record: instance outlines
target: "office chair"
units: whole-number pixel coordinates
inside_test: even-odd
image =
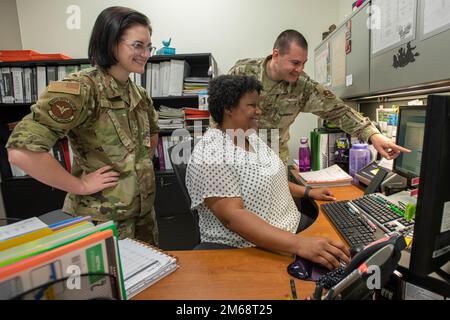
[[[314,223],[318,216],[319,210],[318,206],[317,206],[316,202],[310,199],[300,198],[293,198],[295,203],[298,210],[302,215],[307,223],[303,226],[302,230],[304,230]],[[297,184],[299,183],[297,181],[291,172],[291,166],[288,166],[288,181]]]
[[[182,193],[184,200],[188,207],[193,219],[194,223],[194,230],[193,230],[195,241],[196,239],[195,245],[198,245],[200,242],[199,219],[198,214],[195,210],[190,210],[191,204],[191,199],[188,192],[186,185],[186,175],[187,165],[191,154],[195,146],[200,139],[201,138],[193,138],[195,139],[186,140],[179,143],[169,148],[168,152],[170,161],[172,165],[174,172]],[[175,147],[179,150],[179,153],[173,152]],[[185,150],[189,150],[190,154],[184,154]],[[179,160],[181,159],[184,161],[176,161],[174,160]]]

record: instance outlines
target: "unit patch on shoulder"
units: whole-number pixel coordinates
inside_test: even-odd
[[[76,95],[80,94],[81,87],[80,83],[76,82],[64,81],[51,81],[48,87],[48,91],[50,92],[65,93]]]
[[[328,99],[334,99],[336,96],[329,90],[324,90],[323,92],[324,96]]]
[[[48,112],[51,118],[56,121],[62,123],[67,123],[71,122],[74,118],[74,116],[76,109],[75,105],[69,99],[57,97],[49,101],[50,108]]]

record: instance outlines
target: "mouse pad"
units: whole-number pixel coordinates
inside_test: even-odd
[[[287,270],[290,275],[299,279],[304,280],[312,281],[316,281],[324,275],[330,271],[325,267],[300,257],[296,256],[295,261],[288,266]]]

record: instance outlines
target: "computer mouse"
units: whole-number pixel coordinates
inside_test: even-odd
[[[309,267],[308,263],[305,263],[305,260],[297,258],[296,261],[290,264],[287,269],[288,273],[292,276],[302,280],[305,280],[310,276],[308,268]]]
[[[288,266],[287,270],[290,275],[299,279],[304,280],[316,281],[325,274],[329,272],[329,270],[323,266],[320,265],[303,258],[297,256],[294,262]]]
[[[358,245],[360,246],[355,246],[350,248],[351,259],[352,258],[355,256],[364,249],[364,246],[362,245]]]

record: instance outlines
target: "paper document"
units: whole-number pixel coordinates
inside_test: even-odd
[[[450,28],[450,0],[439,0],[441,1],[433,0],[424,0],[424,10],[423,14],[424,24],[423,31],[424,35],[432,33],[441,29],[446,26]]]
[[[303,172],[299,173],[300,177],[308,184],[322,184],[338,182],[351,182],[352,177],[349,175],[337,165],[332,166],[318,171],[307,172]]]
[[[128,238],[123,240],[119,240],[120,254],[125,287],[127,294],[127,299],[131,298],[155,282],[171,273],[178,267],[176,258],[173,257],[155,248],[140,242]]]
[[[15,237],[28,233],[49,227],[37,217],[32,218],[28,219],[12,224],[0,227],[0,241],[2,241]]]
[[[372,43],[372,54],[380,52],[399,45],[413,39],[415,34],[415,19],[417,2],[414,0],[392,1],[376,0],[372,0],[371,13],[375,18],[372,19],[371,31]]]

